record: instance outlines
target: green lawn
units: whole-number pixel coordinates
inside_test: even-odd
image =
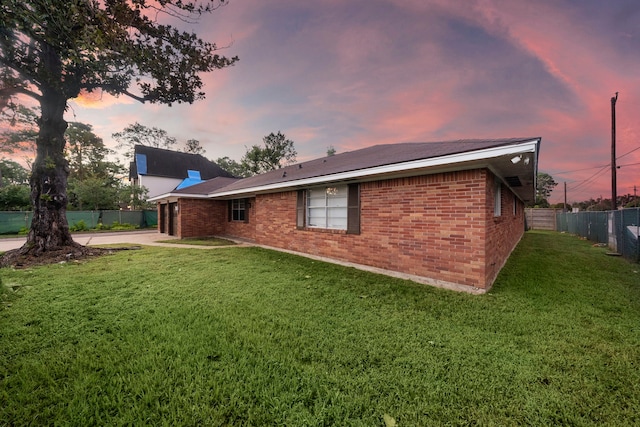
[[[451,292],[264,249],[234,247],[211,250],[147,247],[139,251],[126,251],[84,263],[71,263],[24,270],[0,270],[4,284],[17,290],[4,292],[0,316],[0,425],[253,425],[321,426],[536,425],[639,425],[640,414],[640,267],[570,235],[528,232],[488,295],[476,296]]]
[[[235,245],[236,243],[227,239],[225,239],[214,237],[199,237],[195,238],[172,239],[166,240],[159,240],[158,243],[181,244],[189,245],[206,246],[228,246]]]

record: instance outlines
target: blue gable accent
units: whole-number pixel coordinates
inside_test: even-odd
[[[199,171],[189,170],[188,171],[188,177],[181,182],[176,188],[176,190],[179,190],[199,183],[203,182]]]
[[[146,175],[147,173],[147,158],[145,154],[135,154],[135,158],[137,171],[139,175]]]

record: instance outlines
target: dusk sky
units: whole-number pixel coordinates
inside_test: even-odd
[[[567,181],[569,202],[611,195],[610,155],[611,133],[611,97],[618,91],[617,111],[618,195],[633,193],[634,184],[640,187],[640,2],[636,0],[336,0],[312,1],[289,0],[235,0],[204,18],[192,29],[206,40],[228,47],[220,53],[241,58],[235,66],[205,75],[207,99],[191,105],[142,105],[125,97],[73,100],[67,120],[89,123],[110,147],[116,146],[111,134],[136,121],[146,126],[162,128],[180,141],[199,139],[210,159],[226,156],[239,161],[249,146],[261,143],[265,134],[281,131],[294,141],[300,162],[325,155],[330,145],[339,153],[382,143],[443,141],[467,138],[542,136],[539,171],[549,173],[560,183],[550,201],[562,201],[562,182]]]

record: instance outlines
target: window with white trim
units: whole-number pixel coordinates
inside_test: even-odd
[[[496,181],[494,189],[494,217],[498,217],[501,216],[502,194],[501,187],[501,183]]]
[[[321,228],[343,230],[347,230],[348,206],[348,185],[332,186],[312,188],[307,190],[306,199],[306,226],[314,228]]]

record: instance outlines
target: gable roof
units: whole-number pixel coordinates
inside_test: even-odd
[[[139,145],[134,146],[134,160],[130,165],[130,178],[135,178],[137,174],[169,178],[184,179],[188,177],[188,170],[199,171],[202,180],[208,180],[219,176],[228,177],[233,177],[230,173],[223,169],[215,163],[198,154],[187,153]],[[145,164],[137,164],[142,161]]]
[[[198,184],[183,188],[172,191],[171,194],[186,194],[207,195],[211,193],[221,189],[241,179],[242,178],[217,177]]]
[[[530,201],[535,195],[535,182],[537,170],[537,158],[541,138],[511,138],[480,140],[470,139],[451,141],[389,144],[378,145],[296,164],[262,174],[235,181],[224,187],[203,193],[204,187],[192,186],[179,195],[214,198],[240,196],[244,197],[263,192],[281,191],[332,182],[359,182],[370,180],[475,168],[488,168],[501,179],[524,201]],[[158,200],[179,193],[173,192],[154,198]],[[521,162],[525,153],[533,153]],[[522,155],[516,162],[514,155]]]

